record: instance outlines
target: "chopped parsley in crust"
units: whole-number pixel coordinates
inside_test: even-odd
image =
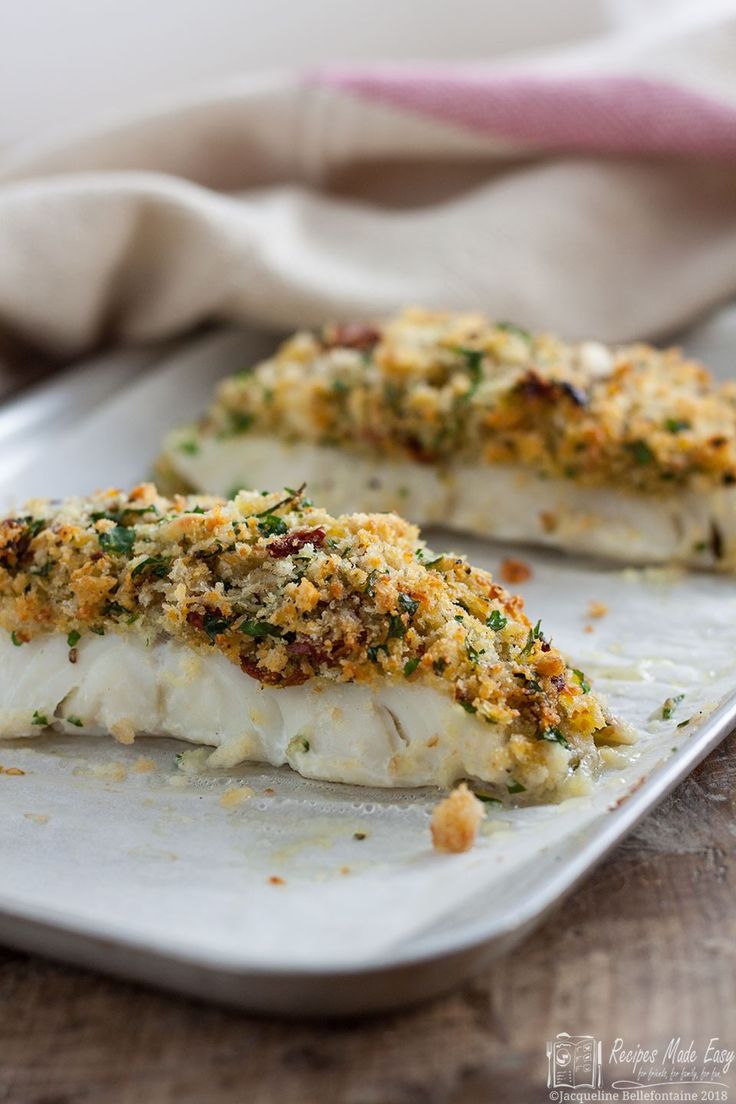
[[[162,497],[146,483],[127,494],[116,489],[59,503],[35,500],[19,516],[0,521],[0,624],[19,646],[45,633],[64,634],[72,656],[87,634],[133,634],[149,642],[169,637],[205,654],[217,648],[247,676],[272,687],[296,686],[316,677],[347,683],[388,679],[400,684],[423,683],[452,698],[472,719],[507,730],[517,762],[531,769],[560,747],[570,751],[572,764],[594,752],[594,739],[610,735],[607,717],[581,672],[570,669],[538,623],[532,625],[524,614],[522,601],[456,555],[430,553],[415,527],[395,515],[359,514],[334,517],[309,502],[299,490],[267,494],[243,491],[232,501],[201,497]]]
[[[214,404],[198,426],[182,431],[172,439],[173,447],[195,455],[200,436],[226,438],[250,433],[275,434],[289,441],[305,441],[427,463],[462,462],[511,463],[585,484],[608,484],[651,493],[675,484],[708,487],[736,483],[736,384],[717,385],[702,365],[684,357],[678,349],[659,350],[643,344],[610,349],[593,341],[570,345],[548,335],[533,335],[509,324],[492,324],[477,314],[437,313],[413,309],[379,325],[326,325],[319,333],[301,332],[284,342],[272,358],[221,383]]]

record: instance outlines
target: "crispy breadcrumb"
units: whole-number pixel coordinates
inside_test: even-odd
[[[115,634],[152,644],[171,638],[204,655],[219,651],[248,677],[275,688],[295,686],[317,679],[368,684],[386,680],[430,687],[451,699],[470,725],[489,725],[489,738],[503,735],[509,793],[536,792],[545,779],[597,765],[596,741],[608,731],[611,722],[582,673],[569,668],[538,622],[532,626],[519,599],[460,556],[430,552],[414,527],[395,515],[357,514],[333,517],[293,489],[277,493],[240,492],[232,501],[202,497],[161,497],[149,483],[129,493],[110,489],[85,499],[31,502],[20,516],[0,521],[0,623],[17,647],[50,633],[63,634],[71,657],[89,634]],[[132,742],[134,729],[121,721],[110,729],[120,742]]]
[[[609,612],[609,608],[606,604],[596,600],[590,600],[588,608],[588,615],[592,618],[598,619],[606,616]]]
[[[184,428],[171,439],[172,449],[195,455],[202,437],[227,438],[253,432],[427,463],[458,461],[519,464],[544,475],[554,475],[589,485],[609,484],[655,493],[674,484],[707,487],[736,483],[736,381],[718,385],[703,366],[675,349],[660,350],[643,344],[609,348],[592,341],[572,345],[547,335],[535,335],[507,323],[491,323],[480,314],[410,310],[376,325],[332,325],[290,337],[270,359],[221,383],[213,406],[198,426]]]
[[[135,773],[149,773],[155,771],[156,765],[153,759],[146,757],[139,757],[136,762],[133,768]]]
[[[476,839],[481,823],[485,818],[486,812],[484,805],[469,789],[466,783],[461,783],[443,800],[437,804],[433,810],[431,821],[431,832],[433,847],[439,851],[451,853],[461,853],[471,849]]]
[[[235,808],[241,805],[254,796],[255,791],[250,786],[231,786],[226,789],[222,795],[219,802],[220,806],[224,808]]]
[[[560,730],[559,741],[575,745],[607,724],[595,696],[583,692],[574,673],[523,612],[523,602],[459,556],[432,554],[419,539],[417,529],[394,515],[347,515],[335,518],[313,505],[299,492],[272,493],[242,492],[233,501],[159,496],[152,485],[143,485],[129,493],[106,491],[87,499],[30,503],[22,516],[0,522],[0,623],[18,645],[49,632],[64,633],[72,650],[86,633],[177,637],[196,650],[219,649],[247,675],[272,686],[298,685],[317,675],[345,682],[366,682],[385,677],[425,682],[452,696],[465,710],[490,724],[510,724],[544,749],[543,733]],[[114,734],[125,743],[133,734],[121,729]]]
[[[530,565],[523,561],[517,559],[505,558],[501,563],[499,572],[503,581],[510,585],[514,585],[526,581],[532,577],[532,570]]]

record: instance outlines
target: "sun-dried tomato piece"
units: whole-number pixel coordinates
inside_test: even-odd
[[[321,664],[327,661],[328,657],[323,647],[308,638],[301,638],[287,644],[287,650],[290,656],[307,658],[317,664]]]
[[[583,389],[568,381],[560,381],[542,378],[535,370],[529,370],[517,385],[517,390],[527,398],[554,401],[564,396],[572,401],[576,406],[583,407],[587,406],[589,402],[589,396]]]
[[[326,330],[323,336],[323,344],[327,347],[339,346],[361,350],[371,350],[381,339],[381,332],[370,324],[352,322],[337,325]]]
[[[295,530],[282,537],[277,538],[269,543],[267,547],[268,554],[274,558],[284,558],[297,552],[307,544],[311,544],[316,547],[321,547],[324,542],[326,534],[324,529],[319,527],[312,529],[303,529]]]

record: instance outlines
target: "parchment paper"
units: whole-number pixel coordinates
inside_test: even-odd
[[[693,735],[700,717],[736,688],[736,588],[732,579],[597,565],[526,550],[514,550],[532,566],[534,576],[520,587],[532,619],[542,618],[546,632],[639,734],[635,748],[615,754],[591,794],[555,805],[513,810],[490,808],[479,843],[467,855],[445,856],[431,852],[428,818],[437,793],[377,791],[306,781],[286,770],[245,767],[229,773],[184,774],[174,758],[183,748],[171,740],[139,739],[131,749],[85,735],[0,743],[0,794],[4,852],[0,906],[200,959],[277,969],[343,967],[376,960],[396,946],[410,946],[428,931],[450,930],[470,913],[512,912],[544,872],[575,848],[628,791]],[[97,486],[132,484],[145,474],[165,428],[199,411],[216,377],[250,359],[261,339],[227,334],[205,341],[104,403],[69,430],[40,441],[36,456],[0,484],[3,509],[31,494],[85,493]],[[494,571],[510,550],[448,534],[431,533],[432,546],[467,552],[471,560]],[[661,719],[664,699],[684,693],[670,720]],[[592,619],[589,602],[605,603],[609,613]],[[231,793],[246,786],[253,794]]]

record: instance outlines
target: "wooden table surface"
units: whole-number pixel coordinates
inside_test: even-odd
[[[736,737],[731,736],[547,922],[514,953],[453,994],[408,1012],[348,1023],[279,1023],[175,998],[24,955],[0,951],[0,1103],[7,1104],[311,1104],[315,1102],[355,1104],[513,1104],[548,1100],[546,1042],[561,1031],[601,1037],[605,1053],[618,1035],[631,1044],[664,1046],[672,1035],[702,1046],[713,1036],[736,1047]]]

